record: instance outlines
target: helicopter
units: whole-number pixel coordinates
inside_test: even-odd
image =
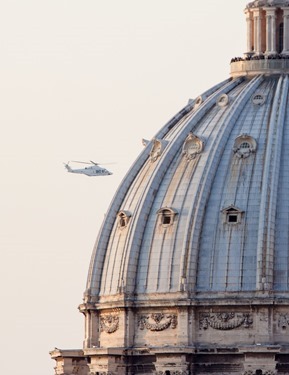
[[[72,161],[72,162],[77,163],[90,165],[90,166],[83,168],[79,169],[75,169],[71,168],[69,164],[70,162],[64,163],[65,167],[69,173],[74,173],[83,174],[91,177],[94,176],[103,176],[112,175],[112,172],[111,172],[104,168],[99,165],[99,164],[92,161],[88,162],[76,161]]]

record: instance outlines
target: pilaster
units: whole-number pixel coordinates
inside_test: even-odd
[[[84,348],[88,348],[95,347],[99,346],[99,322],[97,310],[90,304],[83,304],[79,306],[79,311],[84,314],[85,318],[85,337],[83,345]]]

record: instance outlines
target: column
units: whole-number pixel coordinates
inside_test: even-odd
[[[272,32],[272,21],[271,16],[267,11],[266,16],[266,52],[264,52],[268,55],[272,54],[271,53],[272,45],[271,47],[272,40],[272,36],[271,38]]]
[[[253,10],[254,18],[254,51],[256,55],[258,55],[262,54],[261,45],[261,40],[262,42],[261,36],[262,38],[261,21],[261,9],[255,9]]]
[[[253,25],[252,12],[248,9],[245,10],[247,25],[247,53],[249,54],[253,52],[254,51],[253,32]]]
[[[283,49],[282,54],[289,55],[289,7],[285,7],[287,8],[282,8],[283,12],[283,18],[284,26],[283,33],[284,31],[283,38]]]

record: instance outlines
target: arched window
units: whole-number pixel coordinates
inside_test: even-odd
[[[173,225],[174,219],[177,213],[174,209],[166,207],[165,208],[161,208],[161,209],[157,211],[157,213],[159,216],[161,225],[164,227],[167,227]]]
[[[243,148],[244,150],[249,149],[250,149],[250,144],[248,142],[244,142],[242,143],[241,143],[239,147],[241,151]]]
[[[242,136],[237,137],[234,144],[233,151],[239,158],[245,158],[249,157],[252,153],[256,152],[257,144],[254,138],[246,134],[240,135]]]

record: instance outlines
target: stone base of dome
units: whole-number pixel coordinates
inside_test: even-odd
[[[259,60],[243,60],[239,61],[231,62],[231,71],[230,73],[231,77],[248,76],[252,76],[260,74],[270,75],[275,74],[289,74],[289,59],[261,59]]]
[[[171,305],[151,304],[142,307],[133,305],[116,308],[100,308],[92,305],[82,305],[80,310],[86,317],[86,334],[83,350],[72,351],[56,349],[50,353],[56,364],[55,375],[127,375],[140,374],[169,375],[202,375],[206,374],[273,375],[277,373],[289,373],[289,347],[288,343],[289,325],[289,305],[287,300],[276,301],[265,299],[245,301],[242,305],[231,300],[223,301],[200,301],[194,305],[184,305],[172,300]]]
[[[207,374],[222,375],[264,375],[287,374],[289,370],[289,363],[288,358],[289,352],[289,348],[276,345],[265,345],[258,344],[243,346],[221,346],[217,344],[197,346],[199,347],[174,347],[167,345],[160,347],[139,347],[129,348],[125,347],[104,349],[105,348],[90,348],[82,350],[67,351],[57,350],[51,352],[52,357],[57,361],[55,372],[56,375],[71,375],[75,374],[84,375],[135,375],[139,374],[146,375],[203,375]]]

